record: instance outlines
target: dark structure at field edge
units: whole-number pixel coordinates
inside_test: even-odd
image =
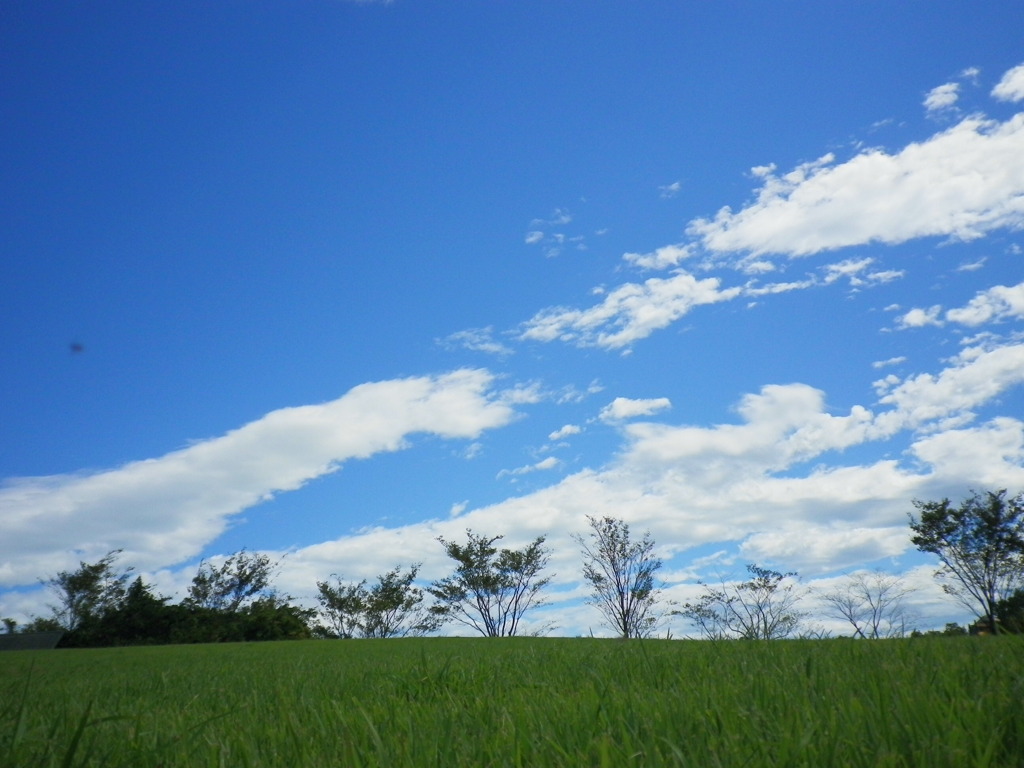
[[[45,632],[38,632],[7,634],[0,635],[0,651],[19,650],[50,650],[55,648],[64,634],[64,631],[49,631]]]

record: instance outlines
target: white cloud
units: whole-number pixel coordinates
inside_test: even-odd
[[[928,112],[933,112],[947,109],[955,105],[958,100],[960,85],[957,83],[947,83],[934,88],[927,94],[923,104]]]
[[[897,327],[902,328],[922,327],[927,325],[940,326],[947,322],[951,322],[971,327],[975,327],[988,323],[1024,317],[1024,282],[1013,286],[998,285],[977,293],[971,301],[963,307],[949,309],[944,314],[939,304],[926,309],[916,307],[897,319]]]
[[[835,525],[809,525],[787,526],[771,531],[753,534],[742,543],[741,550],[744,558],[756,562],[782,562],[788,568],[797,568],[801,573],[828,572],[850,568],[882,558],[898,556],[909,548],[909,530],[907,525],[868,527],[846,524]]]
[[[453,333],[443,339],[439,339],[438,343],[447,348],[460,348],[503,356],[511,354],[512,349],[493,338],[493,327],[488,326],[484,328],[473,328]]]
[[[676,181],[667,185],[659,186],[660,197],[664,199],[675,197],[681,189],[681,181]]]
[[[903,276],[905,272],[896,270],[869,270],[875,258],[856,258],[822,266],[823,277],[811,275],[804,279],[759,285],[755,278],[742,287],[720,289],[721,281],[714,277],[699,280],[683,269],[677,269],[671,278],[650,278],[643,283],[626,283],[607,293],[602,289],[594,289],[595,294],[605,296],[600,304],[585,310],[555,307],[541,311],[523,325],[519,339],[548,342],[558,340],[582,346],[599,346],[612,349],[627,347],[676,321],[697,306],[731,300],[740,296],[757,297],[832,284],[845,278],[854,289],[889,282]],[[693,246],[669,245],[647,254],[626,253],[623,258],[635,265],[647,268],[663,268],[691,255]],[[769,262],[747,262],[742,260],[736,265],[741,269],[761,265],[756,271],[769,271],[775,268]]]
[[[647,416],[672,407],[669,398],[634,399],[622,397],[618,397],[602,409],[598,418],[603,421],[619,421],[640,416]]]
[[[506,476],[519,476],[538,471],[542,471],[554,469],[561,465],[561,461],[555,457],[551,456],[532,464],[509,470],[502,470],[496,475],[499,479]]]
[[[585,310],[557,307],[541,311],[525,324],[520,339],[547,342],[557,340],[571,342],[581,346],[599,346],[613,349],[626,347],[675,321],[697,306],[729,300],[743,292],[740,288],[720,289],[720,281],[716,278],[697,279],[688,273],[681,271],[669,278],[652,278],[642,283],[627,283],[608,293],[600,304]]]
[[[778,270],[775,264],[766,260],[761,259],[757,260],[745,261],[741,266],[742,271],[747,274],[764,274]]]
[[[756,281],[752,281],[743,287],[743,295],[756,297],[760,296],[778,294],[797,290],[801,290],[817,286],[819,281],[812,277],[807,279],[799,281],[781,282],[771,283],[761,286],[757,285]]]
[[[939,326],[943,324],[939,317],[942,309],[940,305],[935,305],[927,309],[917,308],[912,309],[903,315],[897,318],[897,326],[900,328],[913,328],[922,327],[930,325]]]
[[[927,425],[931,429],[948,429],[962,425],[974,419],[973,410],[1011,387],[1024,383],[1024,344],[1011,344],[988,350],[972,347],[963,349],[947,368],[936,375],[924,373],[908,378],[897,384],[889,381],[886,392],[879,400],[881,404],[894,406],[894,410],[879,415],[875,422],[882,434],[893,434],[900,429],[917,429]]]
[[[569,235],[562,231],[549,231],[553,228],[558,228],[573,222],[573,216],[566,209],[556,208],[548,219],[537,218],[530,221],[530,228],[523,241],[528,245],[535,245],[542,246],[542,251],[547,258],[554,258],[560,256],[566,246],[573,246],[576,250],[583,251],[587,250],[586,239],[583,235]]]
[[[351,562],[371,576],[373,562],[423,560],[425,579],[442,575],[446,567],[434,537],[458,535],[466,528],[507,533],[512,544],[546,533],[555,552],[552,564],[557,584],[575,584],[576,550],[568,534],[584,529],[586,514],[621,517],[639,529],[649,529],[670,555],[695,546],[728,542],[743,546],[743,555],[815,572],[841,569],[907,551],[906,518],[911,498],[934,498],[963,492],[966,474],[985,469],[978,479],[993,487],[1024,485],[1021,455],[1024,450],[1024,423],[1001,418],[975,428],[929,434],[913,443],[910,467],[889,459],[865,465],[820,467],[790,476],[791,468],[828,452],[885,436],[870,411],[857,405],[839,417],[826,412],[823,392],[801,384],[767,387],[742,399],[737,409],[741,422],[703,427],[647,423],[624,426],[627,443],[616,459],[601,469],[580,471],[536,492],[461,514],[456,521],[431,521],[397,529],[377,529],[295,553],[292,562],[308,564],[303,583],[312,583],[337,562]],[[913,407],[909,394],[896,408]],[[950,375],[943,371],[931,380],[942,382]],[[926,401],[939,392],[924,393]]]
[[[885,360],[872,362],[872,367],[877,369],[892,365],[897,365],[906,362],[907,358],[904,356],[898,356]]]
[[[992,90],[991,95],[1000,100],[1014,102],[1024,100],[1024,64],[1015,67],[1007,71],[1003,76],[998,84]]]
[[[650,253],[625,253],[622,258],[635,266],[646,269],[665,269],[675,266],[692,255],[694,248],[689,244],[674,244],[661,247]]]
[[[1014,286],[997,285],[977,294],[965,307],[947,310],[945,318],[949,321],[973,327],[990,322],[994,322],[1010,318],[1024,318],[1024,281]]]
[[[343,461],[406,448],[409,435],[425,432],[446,438],[473,438],[485,430],[507,425],[516,414],[502,393],[492,392],[493,376],[486,371],[465,369],[442,375],[360,384],[338,399],[323,404],[284,408],[216,438],[204,440],[158,458],[132,462],[121,467],[97,473],[9,479],[0,488],[0,584],[22,584],[76,564],[79,559],[97,559],[113,548],[124,548],[126,561],[140,568],[164,567],[193,556],[223,532],[232,516],[280,492],[298,489],[311,479],[336,471]]]
[[[566,209],[556,208],[553,212],[551,217],[547,222],[548,224],[557,226],[566,224],[572,222],[572,216]]]
[[[803,384],[767,386],[743,398],[736,409],[739,423],[698,426],[634,423],[622,427],[627,444],[607,466],[577,472],[546,488],[474,510],[457,503],[446,517],[394,528],[375,527],[292,552],[285,560],[278,586],[294,595],[310,594],[313,585],[343,563],[348,578],[371,578],[389,563],[423,562],[423,579],[441,578],[451,567],[435,537],[459,538],[467,528],[507,535],[503,543],[515,547],[545,534],[553,551],[551,567],[556,588],[573,586],[578,581],[578,549],[569,535],[586,529],[585,515],[620,517],[639,530],[649,529],[667,557],[706,544],[719,550],[739,547],[743,557],[821,575],[908,551],[906,520],[910,499],[958,495],[970,484],[983,483],[985,487],[1024,487],[1024,422],[1003,418],[970,428],[937,431],[913,441],[906,466],[895,460],[802,469],[803,465],[833,451],[885,436],[893,431],[992,398],[1010,384],[1015,360],[968,354],[948,369],[904,387],[894,383],[900,395],[887,403],[892,410],[875,417],[866,407],[854,406],[844,416],[827,413],[824,392]],[[558,461],[551,458],[505,473],[511,475],[556,468]],[[559,620],[568,631],[586,630],[585,616]],[[999,385],[969,394],[977,381],[995,377]],[[924,415],[920,409],[950,399],[943,410]],[[931,612],[940,616],[950,609],[939,600]],[[900,416],[880,424],[888,412]],[[1016,360],[1018,381],[1024,369]]]
[[[859,279],[857,276],[869,267],[873,263],[874,259],[870,258],[864,258],[860,259],[849,259],[841,262],[824,266],[825,273],[824,282],[830,284],[841,278],[845,277],[851,280]]]
[[[959,272],[967,272],[976,271],[984,267],[987,259],[983,257],[974,261],[961,264],[955,270]]]
[[[1024,488],[1024,422],[1006,417],[999,417],[977,427],[953,429],[922,438],[912,446],[912,453],[923,462],[932,467],[935,473],[945,478],[948,483],[962,492],[968,488]]]
[[[573,435],[580,434],[582,431],[581,427],[573,424],[567,424],[562,427],[552,432],[548,435],[548,439],[552,441],[557,441]]]
[[[870,266],[875,263],[875,258],[849,259],[844,261],[824,266],[825,275],[823,280],[826,285],[831,284],[845,277],[853,287],[861,287],[890,282],[904,276],[904,270],[883,270],[867,271]]]
[[[756,170],[764,181],[755,201],[737,212],[725,207],[712,219],[695,219],[686,230],[713,253],[748,252],[755,255],[777,253],[796,257],[869,242],[900,243],[916,237],[949,236],[968,241],[998,227],[1018,228],[1024,225],[1024,112],[1002,123],[973,116],[923,142],[910,144],[894,155],[871,148],[836,166],[831,155],[801,166],[780,177],[769,167]]]

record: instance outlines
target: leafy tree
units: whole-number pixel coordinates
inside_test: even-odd
[[[53,608],[54,618],[36,618],[18,629],[21,633],[65,629],[60,645],[67,647],[88,647],[124,645],[297,639],[311,636],[310,621],[314,612],[295,605],[267,590],[269,579],[269,561],[264,556],[250,557],[243,550],[220,569],[202,568],[194,584],[207,587],[212,607],[196,603],[198,588],[181,604],[170,604],[168,598],[156,596],[139,576],[128,585],[130,570],[119,571],[113,566],[119,551],[112,552],[96,564],[82,563],[78,571],[66,571],[47,581],[61,599],[60,605]]]
[[[442,622],[424,607],[425,590],[413,585],[421,564],[415,564],[403,573],[399,566],[378,577],[377,583],[366,592],[363,605],[362,632],[365,637],[383,638],[421,635],[437,629]]]
[[[321,607],[321,613],[327,620],[326,634],[339,638],[349,639],[359,635],[366,593],[365,580],[355,584],[344,584],[337,575],[333,575],[334,585],[328,581],[317,582],[318,592],[317,598]]]
[[[170,639],[176,606],[167,606],[168,598],[155,596],[139,576],[126,589],[123,599],[116,606],[112,606],[103,612],[91,614],[82,620],[76,628],[68,633],[61,642],[62,647],[92,647],[168,643]]]
[[[722,584],[720,588],[701,583],[705,591],[695,603],[688,602],[676,613],[689,619],[705,637],[712,639],[736,638],[768,640],[789,637],[797,631],[804,614],[797,609],[800,597],[792,580],[798,576],[795,572],[783,573],[750,564],[745,567],[750,577],[747,581],[735,584]]]
[[[18,625],[17,629],[18,633],[31,633],[42,632],[59,631],[65,629],[55,617],[43,617],[33,616],[31,620],[26,624]]]
[[[624,639],[646,637],[653,633],[659,618],[655,613],[658,593],[654,581],[654,574],[662,567],[662,561],[654,555],[654,542],[648,531],[637,541],[631,541],[629,525],[622,520],[606,516],[600,519],[587,516],[591,531],[586,537],[578,534],[573,537],[582,548],[584,578],[591,587],[591,595],[588,602],[598,608],[607,623]]]
[[[969,633],[967,628],[961,626],[955,622],[950,622],[945,625],[944,630],[928,630],[924,632],[913,630],[910,634],[911,638],[922,637],[940,637],[963,636]]]
[[[3,625],[3,632],[6,634],[13,634],[17,632],[18,622],[12,618],[5,617],[0,620]]]
[[[251,553],[244,549],[230,556],[218,569],[207,561],[201,562],[197,573],[191,582],[185,604],[222,611],[236,612],[246,603],[262,595],[266,597],[271,591],[271,581],[278,565],[263,553]]]
[[[425,597],[424,590],[413,585],[421,564],[415,564],[403,572],[400,566],[378,577],[378,582],[368,589],[365,580],[357,583],[344,583],[335,575],[335,583],[318,582],[318,598],[323,614],[328,621],[327,634],[341,638],[361,637],[368,638],[384,638],[421,635],[437,629],[440,624],[439,618],[428,611],[423,603]]]
[[[302,608],[272,594],[260,597],[235,614],[241,618],[238,629],[240,636],[236,639],[246,641],[272,641],[306,639],[312,636],[310,624],[315,613],[315,609]]]
[[[1001,630],[1019,635],[1024,633],[1024,589],[1017,589],[1012,594],[998,602],[996,606],[996,613],[1000,618]]]
[[[911,618],[903,601],[911,591],[898,576],[876,571],[871,574],[860,572],[848,576],[845,583],[822,596],[828,615],[848,622],[854,630],[854,637],[873,639],[905,636],[910,629]]]
[[[956,507],[947,498],[940,501],[912,501],[920,513],[920,518],[909,515],[913,543],[920,551],[935,554],[943,565],[935,574],[945,591],[978,616],[985,619],[993,632],[998,632],[1000,624],[999,604],[1024,586],[1024,493],[1008,499],[1005,490],[981,494],[974,492]]]
[[[108,611],[117,608],[125,598],[127,581],[130,577],[131,568],[119,571],[113,565],[123,550],[113,550],[95,563],[80,562],[80,567],[74,571],[61,571],[54,577],[44,582],[58,598],[58,604],[51,607],[54,619],[60,627],[68,631],[73,631],[84,621],[101,616]]]
[[[549,550],[544,547],[545,537],[541,536],[522,550],[498,549],[494,544],[503,536],[487,537],[467,530],[468,539],[465,545],[438,537],[447,554],[457,564],[454,574],[433,583],[427,590],[438,602],[429,610],[439,621],[454,620],[487,637],[516,636],[519,631],[521,619],[528,610],[544,605],[539,593],[550,583],[550,577],[540,577],[549,559]]]

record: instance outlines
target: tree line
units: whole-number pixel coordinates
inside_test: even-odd
[[[116,563],[121,550],[43,581],[57,599],[48,617],[36,617],[21,627],[9,618],[1,620],[7,632],[63,630],[65,647],[324,638],[387,638],[430,634],[451,622],[486,638],[550,632],[551,626],[525,623],[526,614],[546,604],[544,592],[553,578],[546,572],[551,553],[542,535],[520,550],[500,547],[501,535],[486,536],[467,529],[465,542],[437,538],[453,565],[451,574],[421,587],[417,581],[420,565],[397,566],[370,583],[346,581],[336,574],[316,584],[318,608],[303,607],[272,584],[280,565],[265,555],[241,550],[217,566],[202,560],[184,598],[175,604]],[[774,639],[827,634],[813,627],[801,606],[808,593],[799,587],[798,574],[747,564],[745,580],[701,583],[697,598],[681,604],[663,600],[657,574],[663,565],[649,531],[636,538],[624,520],[608,516],[587,518],[589,529],[572,537],[580,547],[583,580],[589,590],[587,602],[596,608],[606,626],[625,639],[650,637],[678,616],[707,639]],[[1024,494],[1010,497],[1003,491],[969,494],[962,502],[913,500],[917,514],[908,514],[913,545],[940,560],[936,577],[946,593],[976,614],[973,632],[1024,632]],[[900,577],[880,572],[856,572],[828,592],[817,593],[823,615],[846,623],[855,638],[873,639],[916,634],[906,600],[910,591]],[[963,634],[968,630],[951,623],[940,634]]]

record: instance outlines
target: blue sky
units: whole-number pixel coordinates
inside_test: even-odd
[[[1019,3],[911,2],[411,2],[60,3],[16,0],[0,8],[3,276],[0,289],[0,616],[46,612],[38,579],[114,550],[165,593],[180,595],[199,562],[246,547],[283,557],[279,586],[305,600],[328,574],[371,578],[399,563],[422,562],[425,579],[447,573],[437,536],[459,537],[468,526],[518,546],[543,533],[554,549],[551,617],[564,635],[599,630],[596,615],[580,602],[578,549],[569,536],[585,528],[585,515],[615,515],[654,535],[665,558],[666,597],[685,601],[700,579],[724,577],[750,562],[800,572],[807,587],[826,588],[846,572],[877,567],[906,576],[924,627],[966,616],[933,585],[931,562],[912,551],[905,522],[913,498],[963,497],[970,487],[1024,489],[1024,234],[1024,51]]]

